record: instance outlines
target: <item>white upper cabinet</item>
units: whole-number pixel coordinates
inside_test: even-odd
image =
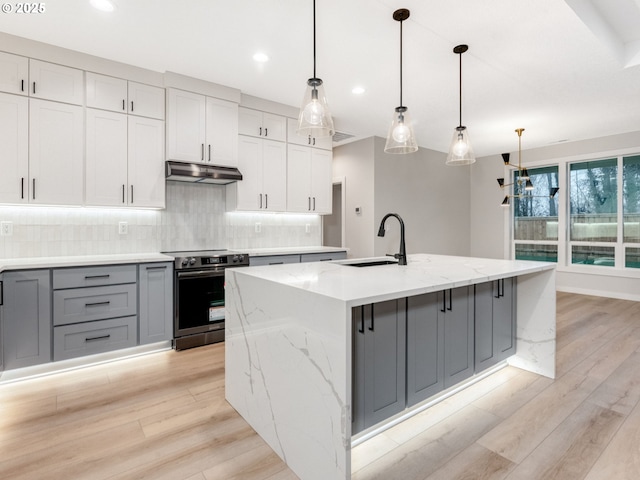
[[[87,107],[102,109],[122,113],[126,113],[127,109],[127,81],[118,78],[86,72],[86,103]]]
[[[128,116],[128,165],[127,174],[129,187],[128,192],[128,205],[136,207],[145,207],[165,208],[164,131],[164,122],[160,120],[134,116]]]
[[[0,146],[0,173],[0,203],[26,203],[28,199],[29,180],[28,175],[28,98],[19,96],[0,93]]]
[[[288,149],[287,174],[287,211],[292,212],[324,214],[330,214],[332,210],[332,155],[330,151],[289,144]]]
[[[286,123],[286,117],[241,107],[238,112],[238,133],[242,135],[246,135],[284,142],[286,139],[287,128]]]
[[[332,150],[332,137],[323,137],[319,138],[311,136],[301,136],[296,133],[298,123],[297,119],[287,118],[287,141],[289,144],[293,144],[312,147],[327,150]]]
[[[86,114],[86,204],[94,206],[119,206],[126,205],[127,185],[127,116],[119,113],[93,109],[87,109]]]
[[[84,157],[83,153],[84,141],[84,113],[82,107],[55,102],[31,99],[29,103],[30,136],[29,141],[29,162],[30,184],[29,203],[61,205],[82,205],[84,191]]]
[[[16,55],[0,52],[0,91],[10,93],[22,95],[28,95],[29,81],[28,75],[29,69],[29,62],[28,58]]]
[[[230,166],[237,166],[238,132],[238,106],[236,103],[208,97],[206,99],[206,142],[207,146],[206,157],[207,163]]]
[[[130,81],[128,83],[128,93],[127,110],[129,114],[157,119],[164,120],[165,116],[165,92],[164,88],[157,87]]]
[[[230,166],[237,166],[237,141],[238,107],[235,103],[208,97],[199,94],[173,89],[167,89],[167,159],[201,163],[207,163]]]
[[[164,111],[165,94],[163,88],[128,81],[123,79],[87,72],[86,77],[86,101],[87,107],[101,109],[164,120]]]
[[[29,95],[32,97],[79,105],[83,105],[84,95],[84,75],[82,70],[50,63],[44,62],[38,60],[30,59],[29,62],[30,75],[29,82]]]
[[[239,136],[239,168],[243,175],[242,181],[227,185],[227,200],[229,206],[238,210],[286,212],[286,144],[279,142],[266,140],[245,136]]]

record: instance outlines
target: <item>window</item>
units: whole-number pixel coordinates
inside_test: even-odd
[[[575,163],[570,165],[569,173],[570,195],[570,220],[571,264],[589,264],[605,266],[615,266],[615,246],[601,244],[617,242],[618,213],[618,180],[617,176],[618,168],[618,162],[617,158]]]
[[[514,223],[515,259],[533,260],[557,262],[558,254],[558,196],[550,196],[551,189],[558,186],[558,166],[529,169],[529,176],[534,189],[520,196],[514,196]],[[514,185],[518,183],[519,172],[515,171],[514,176]]]

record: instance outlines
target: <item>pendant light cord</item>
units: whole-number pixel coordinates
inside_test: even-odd
[[[403,106],[403,95],[402,97],[403,91],[403,54],[403,22],[401,19],[400,24],[400,105],[398,106]]]
[[[317,78],[316,75],[316,4],[315,0],[313,0],[313,65],[313,78]]]
[[[459,127],[462,127],[462,53],[460,53],[459,56]]]

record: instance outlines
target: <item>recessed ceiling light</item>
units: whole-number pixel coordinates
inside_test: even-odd
[[[90,0],[90,4],[95,8],[101,11],[108,12],[113,12],[115,8],[115,5],[109,0]]]
[[[364,93],[365,91],[364,87],[358,86],[357,86],[352,89],[352,93],[356,95],[360,95]]]
[[[269,59],[268,55],[258,52],[259,53],[255,53],[253,56],[254,61],[258,62],[263,63],[267,62]]]

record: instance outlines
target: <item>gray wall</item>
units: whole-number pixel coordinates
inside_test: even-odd
[[[407,155],[390,155],[384,153],[384,139],[377,136],[334,148],[334,177],[344,177],[346,189],[346,247],[350,248],[350,257],[375,256],[398,252],[399,244],[399,229],[397,221],[391,218],[386,222],[387,234],[383,239],[376,236],[379,223],[384,215],[391,212],[397,213],[405,220],[407,253],[423,252],[440,254],[469,255],[470,222],[469,213],[470,194],[469,190],[470,172],[469,167],[446,167],[445,162],[446,154],[426,149]],[[361,207],[361,214],[355,214],[355,206]]]

